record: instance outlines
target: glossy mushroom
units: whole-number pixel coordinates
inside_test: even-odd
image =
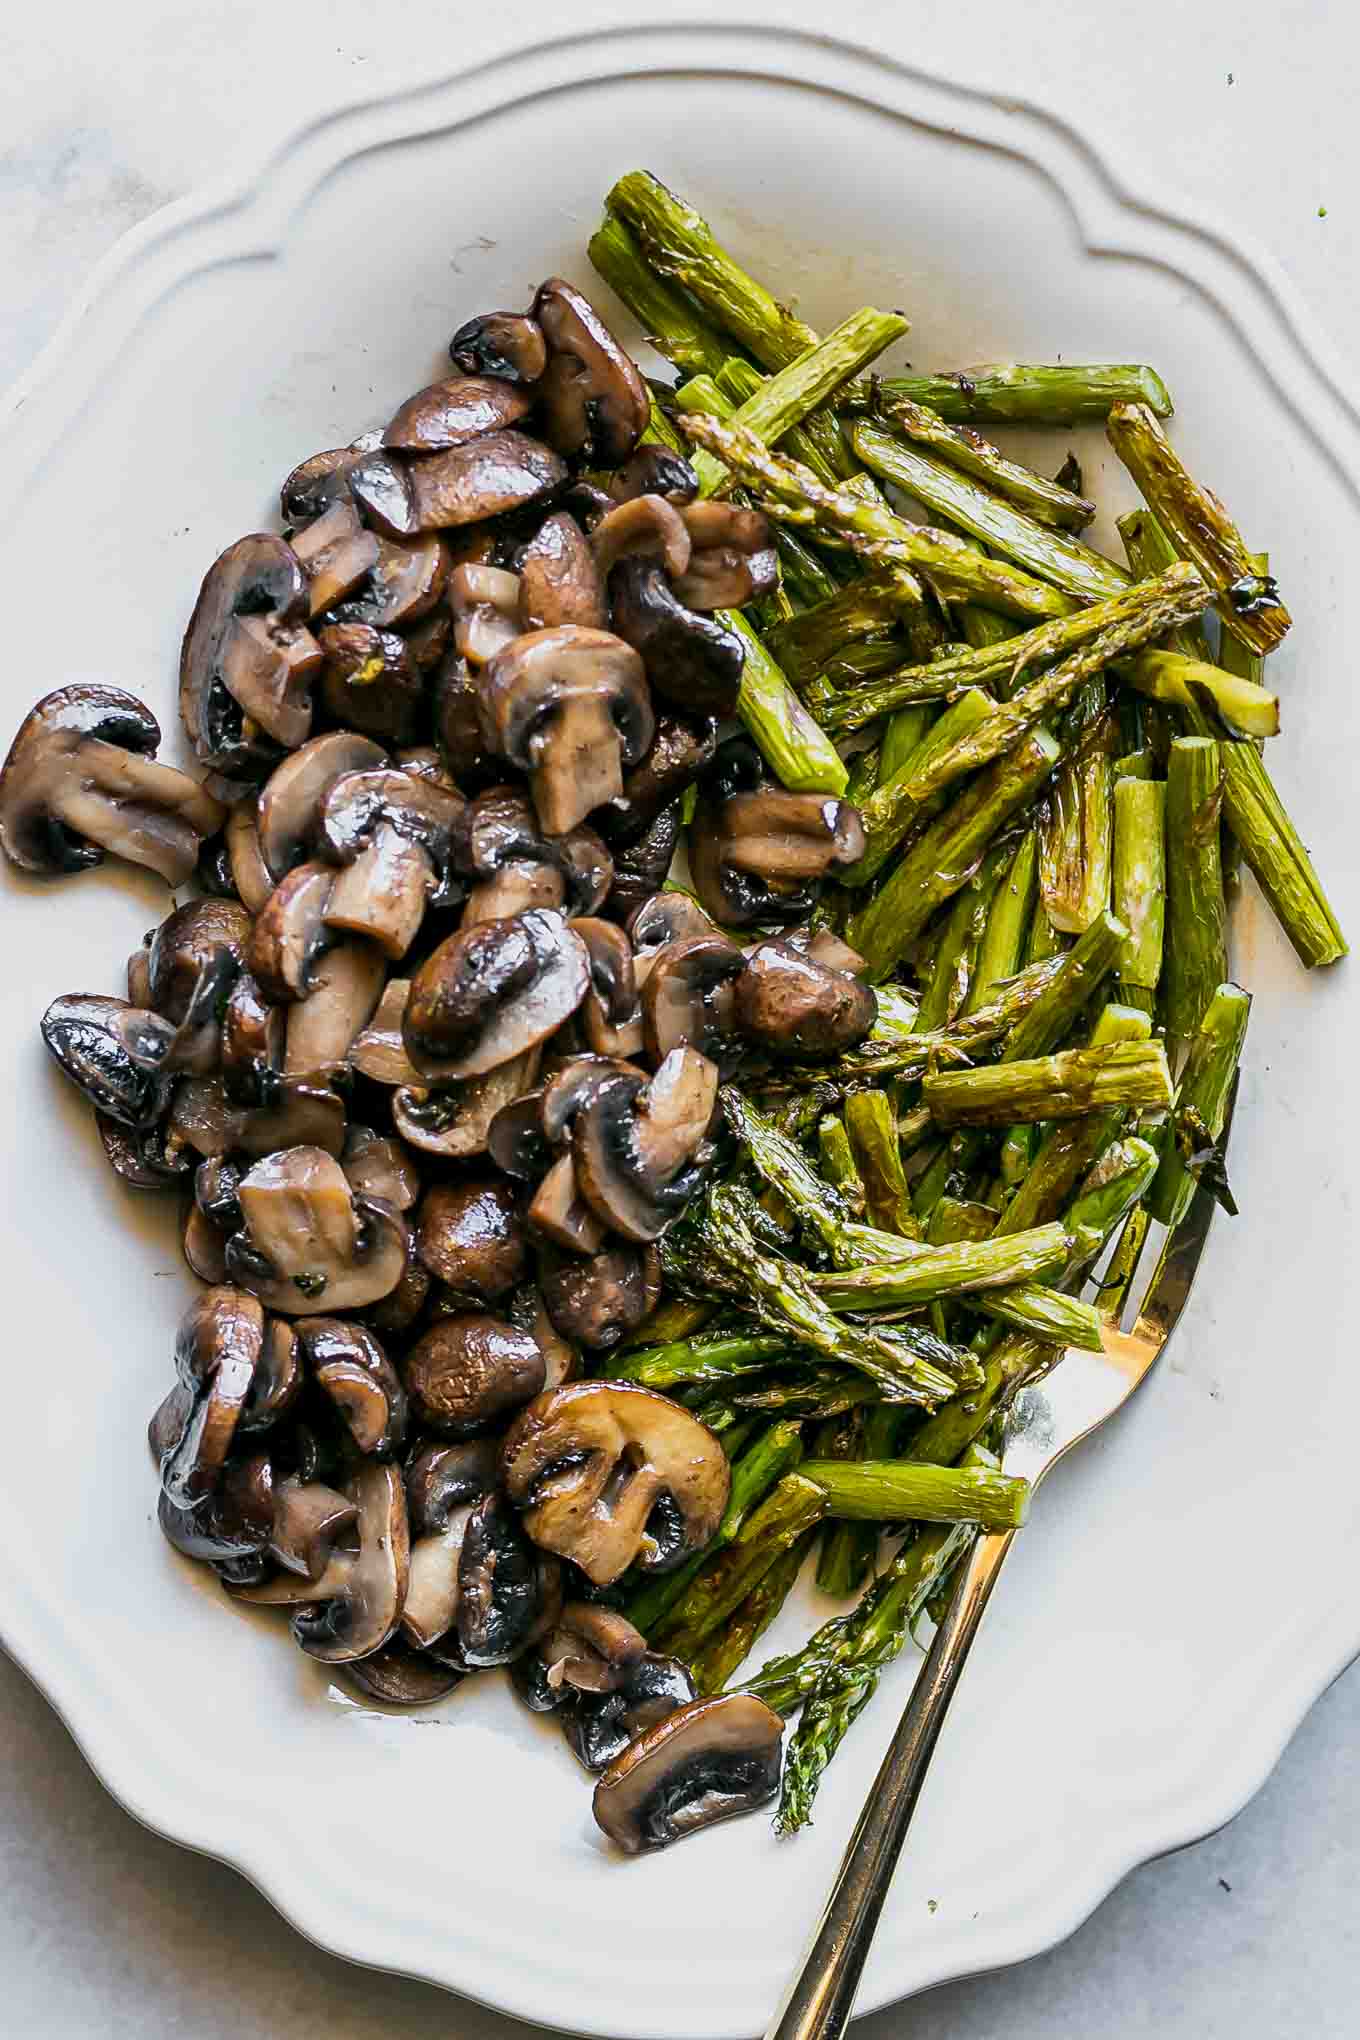
[[[829,967],[788,942],[771,938],[752,950],[734,983],[733,1018],[741,1033],[776,1057],[807,1061],[833,1057],[865,1040],[877,1016],[877,998],[873,989],[843,970]]]
[[[599,629],[608,628],[608,603],[604,577],[591,544],[579,523],[567,510],[558,510],[549,515],[515,555],[519,589],[519,625],[528,631],[568,624]]]
[[[783,1723],[779,1715],[752,1695],[735,1693],[693,1702],[673,1712],[630,1743],[599,1780],[592,1806],[598,1826],[625,1852],[634,1854],[659,1848],[710,1825],[766,1803],[778,1790],[781,1768]]]
[[[509,1183],[485,1177],[432,1185],[420,1205],[415,1224],[416,1251],[426,1269],[451,1290],[478,1303],[490,1303],[509,1293],[523,1278],[527,1264],[527,1246],[516,1197]]]
[[[294,1614],[292,1626],[295,1639],[307,1654],[328,1663],[346,1663],[371,1656],[389,1640],[402,1614],[409,1574],[409,1537],[402,1476],[395,1465],[365,1458],[344,1485],[344,1494],[356,1507],[357,1554],[339,1553],[313,1590],[317,1597]]]
[[[524,1054],[551,1035],[579,1006],[590,984],[587,949],[558,913],[534,909],[514,917],[479,923],[443,941],[413,977],[403,1017],[403,1041],[412,1063],[425,1074],[445,1081],[480,1076]]]
[[[324,802],[329,789],[344,775],[386,766],[387,755],[380,745],[357,733],[340,729],[312,739],[279,764],[258,796],[257,837],[260,855],[275,886],[300,864],[317,854]]]
[[[704,1160],[701,1151],[716,1106],[719,1072],[714,1063],[696,1049],[685,1045],[669,1051],[649,1080],[642,1071],[625,1068],[601,1083],[573,1122],[572,1151],[580,1191],[603,1222],[626,1239],[644,1243],[656,1239],[678,1215],[703,1178]]]
[[[581,1030],[590,1049],[600,1055],[625,1059],[640,1054],[644,1046],[644,1031],[632,948],[625,933],[616,924],[594,917],[580,917],[571,924],[586,946],[590,964],[590,987],[579,1011]]]
[[[653,721],[641,660],[631,648],[610,632],[562,625],[521,635],[493,658],[482,677],[479,696],[482,734],[488,748],[528,773],[532,797],[543,829],[549,835],[564,835],[582,822],[597,806],[622,794],[623,772],[643,755],[652,739]]]
[[[567,1240],[568,1251],[560,1252],[545,1246],[539,1255],[539,1285],[548,1318],[560,1336],[591,1351],[606,1352],[617,1346],[643,1323],[660,1297],[660,1271],[653,1251],[617,1239],[592,1253],[583,1223],[577,1237]],[[586,1214],[595,1217],[600,1237],[607,1232],[587,1205]]]
[[[532,406],[532,394],[507,379],[477,373],[440,380],[415,393],[401,405],[384,430],[383,441],[386,447],[414,454],[439,452],[462,446],[485,435],[519,423]]]
[[[493,312],[477,316],[460,326],[448,345],[451,362],[466,374],[492,376],[517,385],[535,384],[547,368],[548,352],[542,329],[528,314]]]
[[[387,1459],[400,1451],[405,1439],[407,1423],[407,1393],[377,1338],[365,1327],[334,1318],[316,1317],[305,1321],[296,1336],[305,1354],[312,1379],[337,1414],[357,1452]]]
[[[546,436],[558,452],[611,468],[628,458],[648,424],[649,410],[646,389],[639,372],[588,300],[559,276],[542,283],[531,308],[547,344],[548,364],[537,390]]]
[[[658,697],[683,711],[725,717],[735,712],[745,661],[743,639],[715,619],[687,608],[676,595],[661,563],[644,557],[622,558],[609,577],[612,629],[640,654],[649,683]]]
[[[735,1031],[735,982],[746,964],[742,950],[715,931],[709,934],[689,936],[665,945],[651,954],[644,976],[642,1003],[648,1053],[658,1062],[680,1047],[696,1048],[725,1072],[734,1064],[741,1045]]]
[[[398,1214],[376,1202],[355,1197],[338,1161],[316,1146],[299,1145],[264,1157],[242,1177],[239,1194],[245,1226],[227,1242],[227,1263],[235,1279],[273,1310],[288,1316],[331,1314],[372,1304],[395,1288],[407,1265],[407,1231]]]
[[[257,533],[235,542],[208,570],[182,644],[178,702],[185,728],[199,758],[222,782],[248,782],[261,778],[279,751],[299,746],[309,735],[312,711],[310,686],[321,665],[320,649],[306,624],[310,611],[307,576],[288,543],[274,535]]]
[[[733,927],[803,919],[815,904],[817,883],[827,875],[849,868],[864,852],[864,831],[857,808],[833,796],[793,793],[765,780],[758,752],[745,737],[735,737],[721,747],[705,784],[691,832],[691,872],[699,899],[713,918]]]
[[[554,1619],[561,1604],[560,1568],[529,1541],[517,1515],[501,1493],[493,1491],[475,1506],[466,1524],[459,1559],[456,1629],[460,1653],[471,1667],[507,1664],[527,1649]]]
[[[532,1335],[489,1313],[466,1311],[438,1319],[407,1353],[403,1370],[413,1410],[422,1426],[442,1437],[465,1437],[506,1417],[542,1391],[545,1375],[542,1353]]]
[[[465,803],[450,783],[389,767],[348,772],[330,786],[321,808],[320,847],[339,868],[325,911],[326,926],[371,939],[394,961],[404,956],[419,930],[427,908],[446,879],[453,833]]]

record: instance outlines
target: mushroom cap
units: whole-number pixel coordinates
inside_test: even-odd
[[[132,1187],[140,1189],[164,1189],[181,1180],[192,1166],[192,1158],[187,1152],[172,1162],[164,1154],[158,1127],[132,1129],[96,1109],[96,1124],[106,1157],[117,1175]]]
[[[716,724],[711,717],[685,717],[672,710],[664,710],[655,717],[654,737],[649,749],[625,777],[622,794],[598,814],[599,827],[611,845],[629,845],[640,840],[661,811],[680,798],[703,774],[716,754]]]
[[[719,1071],[715,1064],[691,1046],[680,1046],[667,1053],[650,1082],[640,1070],[626,1070],[601,1083],[573,1121],[572,1152],[580,1191],[602,1222],[631,1241],[646,1242],[656,1239],[681,1212],[702,1179],[703,1163],[699,1156],[717,1101]]]
[[[280,493],[281,514],[285,523],[302,524],[315,519],[334,503],[348,499],[348,478],[354,467],[381,444],[381,432],[374,430],[359,437],[348,447],[326,450],[309,457],[292,470],[283,483]]]
[[[543,1389],[544,1358],[532,1335],[488,1313],[467,1311],[439,1319],[412,1347],[403,1365],[406,1383],[417,1418],[428,1429],[442,1436],[461,1437],[484,1428],[518,1409]]]
[[[562,1729],[569,1747],[585,1769],[596,1774],[606,1771],[635,1738],[695,1699],[695,1687],[688,1669],[677,1659],[648,1651],[629,1667],[616,1689],[596,1695],[585,1691],[570,1696],[562,1712]]]
[[[347,1127],[340,1159],[347,1179],[356,1194],[381,1200],[399,1211],[409,1210],[420,1198],[421,1178],[415,1159],[396,1136],[380,1134],[368,1126],[352,1124]]]
[[[387,447],[417,454],[447,450],[520,422],[532,406],[533,395],[504,378],[472,374],[437,381],[408,398],[389,421],[382,438]]]
[[[716,1530],[729,1496],[730,1469],[718,1439],[687,1411],[663,1396],[630,1385],[591,1380],[569,1384],[538,1397],[513,1423],[504,1442],[502,1465],[506,1493],[524,1512],[525,1528],[536,1543],[576,1563],[597,1586],[610,1585],[636,1560],[645,1569],[657,1569],[658,1547],[648,1520],[663,1496],[673,1502],[684,1530],[680,1550],[666,1553],[667,1565],[707,1543]]]
[[[296,1335],[310,1366],[312,1378],[336,1411],[357,1451],[385,1459],[400,1451],[407,1431],[407,1399],[405,1390],[377,1338],[365,1327],[335,1318],[314,1317],[299,1328]]]
[[[521,1182],[537,1182],[553,1164],[552,1148],[543,1131],[542,1110],[543,1091],[541,1086],[521,1094],[497,1113],[488,1130],[487,1150],[495,1163],[507,1175]]]
[[[423,533],[480,522],[518,509],[558,488],[566,478],[566,466],[554,451],[516,429],[492,431],[468,443],[422,457],[406,470],[411,506],[411,530]]]
[[[558,510],[550,514],[515,556],[519,580],[519,623],[527,631],[567,624],[600,629],[608,628],[608,602],[604,579],[584,530],[568,510]]]
[[[189,1510],[216,1491],[250,1391],[263,1340],[264,1318],[258,1302],[232,1286],[210,1287],[192,1301],[179,1323],[175,1350],[176,1370],[182,1395],[168,1397],[153,1422],[153,1449],[158,1451],[162,1487],[171,1504]]]
[[[715,931],[674,941],[653,952],[643,985],[642,1004],[648,1054],[659,1061],[678,1047],[688,1046],[699,1050],[724,1070],[733,1064],[740,1045],[734,1032],[734,981],[746,965],[742,950]]]
[[[443,941],[413,977],[403,1017],[403,1041],[413,1064],[427,1075],[453,1080],[483,1075],[535,1047],[557,1029],[580,1004],[589,986],[589,963],[585,946],[558,913],[534,909],[514,917],[478,923]]]
[[[272,891],[274,882],[259,847],[256,798],[253,793],[235,802],[229,811],[224,832],[235,890],[242,903],[252,915],[258,913]]]
[[[323,657],[321,692],[326,713],[337,722],[384,744],[399,745],[415,742],[428,728],[429,714],[422,671],[401,634],[359,622],[340,622],[323,625],[316,634]],[[435,616],[426,623],[438,624],[441,647],[446,646],[449,633],[446,620]]]
[[[406,1487],[411,1530],[421,1537],[445,1530],[458,1507],[479,1500],[496,1486],[499,1476],[500,1441],[481,1436],[455,1443],[422,1444],[413,1454],[406,1467]]]
[[[338,501],[290,537],[293,549],[307,577],[309,616],[317,617],[351,594],[363,581],[377,563],[379,550],[377,538],[361,524],[358,511],[352,501]]]
[[[132,1129],[147,1129],[163,1117],[171,1095],[164,1064],[175,1030],[158,1015],[130,1006],[126,1001],[97,995],[69,994],[53,1000],[42,1017],[42,1040],[66,1077],[107,1117]]]
[[[359,1550],[342,1569],[343,1576],[331,1594],[297,1610],[292,1623],[294,1638],[308,1655],[329,1663],[348,1663],[371,1656],[392,1636],[402,1613],[409,1576],[409,1538],[402,1478],[396,1466],[369,1458],[364,1460],[344,1484],[344,1493],[356,1506]]]
[[[561,1604],[560,1568],[531,1545],[517,1516],[499,1492],[490,1493],[472,1509],[463,1537],[458,1572],[457,1635],[461,1655],[473,1668],[506,1664],[526,1650],[546,1626],[554,1621]]]
[[[267,997],[280,1004],[307,998],[313,987],[313,969],[321,954],[335,939],[324,918],[335,881],[335,868],[315,861],[296,866],[276,887],[255,919],[246,960],[249,970]]]
[[[489,749],[529,772],[532,797],[543,830],[554,837],[574,830],[592,810],[621,793],[623,769],[641,757],[652,740],[653,717],[641,659],[613,633],[565,624],[522,634],[493,657],[478,683],[482,736]]]
[[[491,311],[468,320],[455,332],[448,349],[451,362],[466,374],[487,375],[522,385],[538,382],[547,366],[547,348],[541,327],[527,314]]]
[[[448,549],[435,533],[423,533],[407,539],[378,535],[378,558],[365,583],[332,612],[335,621],[367,624],[378,630],[406,630],[419,619],[426,617],[443,596],[451,567]]]
[[[646,387],[634,363],[619,344],[587,298],[558,276],[541,284],[530,309],[542,330],[548,347],[548,366],[537,391],[547,436],[558,451],[604,467],[615,467],[633,452],[650,416]]]
[[[694,713],[724,717],[735,713],[746,657],[743,639],[713,618],[688,609],[675,594],[660,563],[644,556],[621,559],[608,578],[613,630],[639,652],[654,693],[678,708]]]
[[[257,814],[258,847],[275,886],[314,852],[320,835],[323,806],[329,789],[344,775],[386,766],[387,755],[380,745],[349,730],[337,730],[314,738],[282,761],[275,769],[259,795]]]
[[[416,1219],[416,1253],[430,1272],[448,1287],[479,1302],[489,1302],[511,1291],[523,1278],[527,1264],[527,1248],[516,1196],[508,1184],[489,1177],[434,1185],[426,1192]]]
[[[831,796],[793,793],[773,784],[733,785],[745,767],[747,745],[733,739],[720,749],[698,808],[691,836],[691,874],[700,900],[709,912],[732,927],[801,920],[813,908],[817,881],[856,862],[863,853],[864,835],[861,817],[854,805]]]
[[[604,1694],[616,1691],[647,1653],[646,1637],[622,1613],[598,1603],[587,1601],[565,1601],[553,1629],[540,1639],[538,1650],[547,1667],[548,1684],[580,1693]]]
[[[356,1501],[326,1484],[294,1475],[275,1482],[269,1542],[270,1554],[284,1570],[311,1584],[321,1581],[332,1561],[339,1536],[356,1523],[358,1512]]]
[[[583,1222],[576,1237],[562,1239],[563,1253],[545,1245],[539,1256],[539,1282],[546,1312],[555,1330],[563,1337],[595,1352],[613,1349],[647,1318],[660,1296],[660,1275],[654,1252],[620,1240],[602,1245],[606,1229],[587,1205],[583,1220],[595,1219],[595,1233],[588,1233]]]
[[[400,1135],[411,1147],[446,1158],[466,1158],[485,1152],[491,1125],[502,1108],[534,1083],[540,1052],[536,1047],[479,1076],[429,1089],[406,1086],[395,1091],[392,1102],[393,1121]]]
[[[692,548],[689,531],[680,512],[664,496],[643,493],[618,503],[602,517],[591,532],[590,544],[600,575],[606,579],[617,562],[624,557],[641,556],[659,560],[667,575],[673,579],[683,576],[690,564]]]
[[[771,939],[755,947],[735,981],[733,1016],[740,1031],[775,1056],[807,1061],[839,1055],[867,1037],[877,1017],[877,997],[872,989],[844,971],[828,967],[784,941]]]
[[[638,839],[615,848],[613,884],[604,911],[624,925],[637,910],[664,882],[669,872],[679,843],[683,818],[682,803],[677,800],[659,812]],[[627,795],[627,783],[625,779],[624,799]]]
[[[473,793],[504,777],[503,766],[486,751],[481,736],[478,683],[467,661],[454,650],[443,660],[435,681],[432,704],[435,729],[442,755],[462,789]]]
[[[226,950],[239,970],[243,965],[252,925],[250,915],[237,900],[209,898],[189,901],[169,914],[154,931],[147,958],[147,986],[151,1008],[176,1025],[184,1021],[198,990],[203,971],[213,965],[220,951]]]
[[[120,689],[82,684],[57,689],[41,699],[21,723],[0,773],[0,849],[21,869],[50,876],[93,867],[108,852],[156,871],[174,887],[187,881],[194,871],[202,841],[222,826],[222,805],[187,775],[153,761],[161,730],[149,708]]]
[[[692,503],[699,493],[699,479],[692,465],[684,456],[657,442],[649,442],[640,445],[627,461],[608,477],[607,493],[615,502],[624,502],[645,494],[657,494],[677,507]]]
[[[408,1233],[398,1214],[377,1202],[355,1197],[338,1161],[319,1147],[302,1145],[265,1156],[244,1175],[238,1190],[246,1229],[228,1241],[227,1261],[237,1280],[273,1310],[288,1316],[332,1314],[372,1303],[393,1291],[406,1269]]]
[[[275,755],[272,744],[294,745],[306,739],[312,711],[306,685],[320,662],[319,648],[304,626],[310,611],[307,577],[291,546],[274,534],[258,533],[242,538],[223,552],[206,574],[180,650],[179,706],[185,729],[200,760],[226,779],[248,782],[260,778]]]
[[[633,952],[625,932],[615,923],[594,917],[580,917],[571,924],[586,945],[590,959],[591,987],[581,1009],[581,1027],[592,1049],[599,1054],[624,1057],[642,1053],[644,1038]]]
[[[396,1636],[368,1657],[345,1664],[345,1676],[365,1694],[390,1706],[411,1707],[427,1706],[449,1695],[462,1681],[466,1674],[448,1663],[438,1661]]]
[[[302,1356],[295,1328],[284,1319],[273,1317],[265,1320],[264,1335],[254,1371],[251,1387],[241,1414],[238,1429],[243,1434],[268,1431],[293,1409],[303,1389]]]
[[[751,1694],[733,1693],[693,1702],[676,1710],[634,1740],[612,1764],[596,1786],[592,1808],[598,1825],[630,1855],[664,1846],[713,1823],[767,1802],[779,1788],[783,1726],[780,1716]]]

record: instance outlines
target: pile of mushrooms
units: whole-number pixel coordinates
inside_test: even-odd
[[[713,1538],[729,1495],[721,1443],[678,1403],[608,1377],[609,1350],[640,1337],[661,1296],[657,1241],[715,1165],[720,1078],[739,1067],[831,1056],[865,1038],[877,1013],[857,956],[810,919],[821,877],[858,857],[864,833],[844,801],[784,791],[734,725],[744,643],[716,614],[769,593],[778,572],[764,518],[734,501],[702,500],[689,463],[647,439],[649,394],[635,366],[579,291],[553,277],[524,312],[471,319],[450,342],[453,374],[406,399],[384,429],[302,461],[281,487],[282,532],[242,537],[209,568],[183,640],[178,703],[200,776],[157,762],[159,725],[140,701],[112,686],[61,686],[31,710],[0,773],[0,847],[27,874],[75,872],[117,855],[187,891],[128,961],[126,995],[65,994],[47,1007],[42,1038],[91,1105],[107,1160],[126,1186],[180,1195],[185,1259],[200,1284],[175,1344],[175,1380],[149,1424],[164,1536],[245,1604],[285,1609],[299,1647],[388,1705],[426,1705],[481,1668],[508,1665],[528,1706],[556,1714],[596,1789],[599,1824],[626,1850],[654,1847],[772,1794],[781,1762],[779,1718],[746,1696],[697,1701],[686,1666],[654,1653],[619,1608],[621,1580],[682,1565]],[[666,885],[690,802],[689,891]]]

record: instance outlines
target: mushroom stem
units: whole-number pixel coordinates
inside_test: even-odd
[[[434,881],[434,871],[426,851],[390,825],[380,825],[366,848],[337,874],[324,916],[327,925],[372,938],[391,959],[400,960],[418,933]]]
[[[345,1065],[351,1045],[372,1018],[383,990],[384,966],[380,950],[369,942],[353,941],[339,944],[327,952],[314,974],[313,989],[305,999],[289,1007],[284,1064],[285,1074],[300,1075],[334,1070]]]
[[[545,834],[566,835],[599,806],[622,795],[623,777],[618,730],[605,697],[582,694],[574,701],[571,714],[551,724],[539,740],[535,765],[529,774],[532,797]]]
[[[200,838],[216,832],[225,817],[225,807],[186,774],[98,739],[86,738],[78,743],[78,763],[73,773],[59,752],[47,767],[48,786],[40,789],[52,817],[77,834],[99,843],[119,857],[154,870],[172,886],[184,884],[193,873]]]

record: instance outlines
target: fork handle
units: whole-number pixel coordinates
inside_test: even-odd
[[[816,1931],[782,2005],[765,2034],[765,2040],[839,2040],[849,2022],[863,1967],[944,1719],[1014,1532],[980,1537],[963,1570],[846,1851]]]

